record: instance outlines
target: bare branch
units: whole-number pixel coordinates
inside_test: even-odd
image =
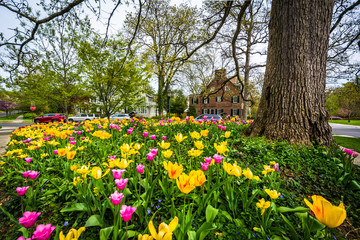
[[[344,10],[339,16],[337,20],[331,28],[330,31],[330,33],[338,26],[342,19],[346,14],[347,13],[352,10],[359,5],[360,5],[360,0],[359,0],[353,4],[349,7]]]

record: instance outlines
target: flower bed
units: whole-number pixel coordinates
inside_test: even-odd
[[[268,238],[297,239],[299,235],[304,239],[324,237],[334,233],[326,230],[340,226],[346,217],[346,211],[338,196],[332,196],[291,184],[299,184],[294,180],[303,181],[298,175],[302,171],[296,171],[289,162],[313,157],[319,160],[315,165],[332,158],[335,166],[340,159],[348,159],[347,154],[337,153],[333,155],[321,148],[293,149],[285,143],[269,142],[262,139],[246,139],[238,133],[245,130],[249,124],[234,118],[220,122],[204,121],[196,122],[191,117],[184,120],[160,121],[133,120],[110,123],[105,120],[88,121],[81,123],[34,125],[14,130],[8,149],[1,162],[3,174],[2,182],[13,197],[10,202],[18,206],[17,210],[9,208],[1,208],[13,225],[12,237],[22,235],[26,238],[45,239],[56,236],[64,240],[66,235],[88,239],[227,239]],[[338,179],[329,175],[318,181],[320,186]],[[323,197],[334,199],[339,207],[334,206]],[[294,186],[303,192],[293,191]],[[317,177],[322,176],[320,168]],[[309,214],[311,209],[316,216]]]

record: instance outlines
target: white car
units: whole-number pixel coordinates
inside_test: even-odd
[[[121,121],[123,119],[128,119],[126,120],[130,119],[130,116],[127,114],[115,114],[111,116],[110,119],[112,120],[116,120]]]
[[[91,120],[100,118],[99,115],[95,114],[90,114],[80,113],[75,116],[71,117],[68,118],[68,122],[75,122]]]

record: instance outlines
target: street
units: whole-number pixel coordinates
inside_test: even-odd
[[[353,137],[360,138],[360,126],[356,126],[339,124],[330,123],[330,125],[332,128],[332,134],[337,135],[351,136]]]

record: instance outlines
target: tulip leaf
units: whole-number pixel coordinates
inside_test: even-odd
[[[228,220],[233,221],[233,219],[229,213],[225,211],[221,210],[221,215],[224,215]]]
[[[27,229],[25,227],[21,227],[18,231],[22,232],[22,234],[24,238],[28,238],[29,233]]]
[[[301,207],[292,208],[284,207],[278,207],[277,210],[279,213],[294,212],[305,212],[309,211],[309,208]]]
[[[194,231],[191,231],[187,232],[189,238],[187,239],[192,240],[196,240],[196,232]]]
[[[91,227],[95,226],[104,227],[104,223],[100,215],[93,215],[89,217],[85,224],[85,227]]]
[[[206,220],[207,222],[212,223],[213,222],[215,218],[218,213],[218,211],[220,210],[216,209],[210,205],[208,205],[206,209]]]
[[[350,190],[360,190],[360,185],[354,180],[353,180],[348,184],[347,188]]]
[[[211,230],[216,229],[212,227],[212,223],[208,222],[204,222],[206,223],[203,223],[199,229],[197,230],[196,237],[197,240],[203,240]]]
[[[295,213],[295,215],[299,217],[302,221],[304,225],[305,223],[309,229],[310,232],[317,232],[315,231],[321,230],[325,228],[325,226],[316,219],[311,216],[307,213]]]
[[[88,205],[84,203],[77,203],[73,205],[72,206],[67,208],[63,208],[60,212],[66,212],[81,211],[87,211],[88,209]]]
[[[296,240],[298,239],[298,235],[293,225],[284,215],[280,213],[280,214],[284,221],[288,226],[290,231],[291,239],[295,239]]]
[[[112,227],[104,228],[100,230],[100,240],[106,240],[108,239],[110,235],[113,230],[113,225]]]

